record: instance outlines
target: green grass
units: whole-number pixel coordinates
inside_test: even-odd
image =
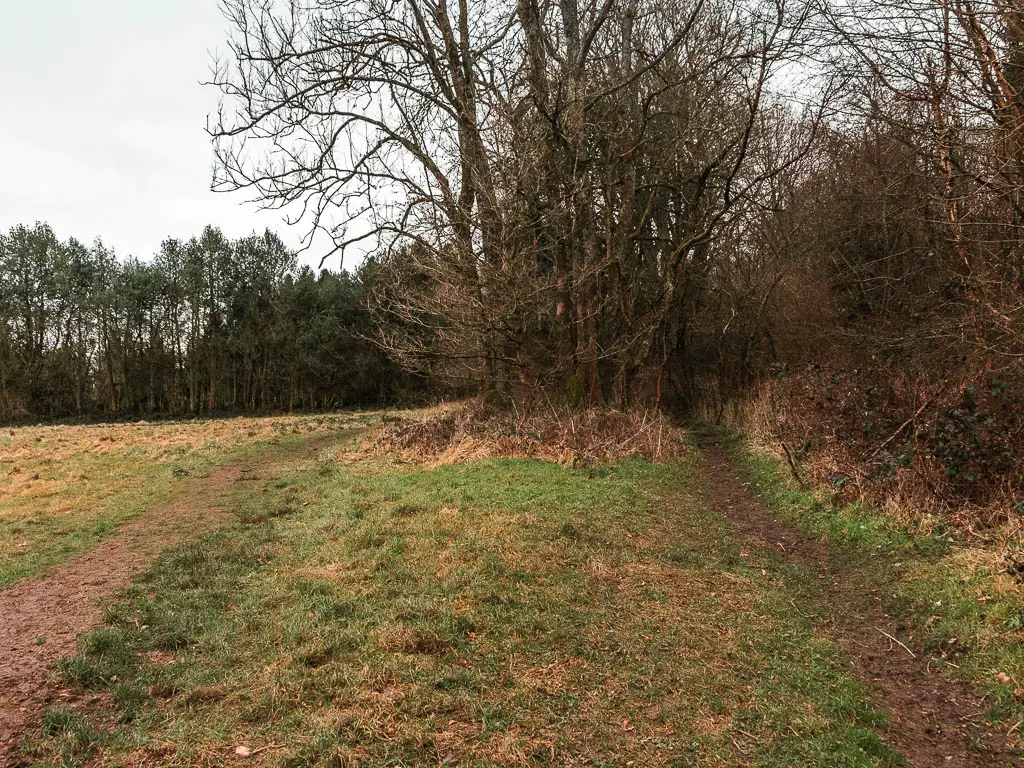
[[[23,579],[43,575],[53,567],[87,551],[118,531],[121,525],[155,506],[166,504],[173,496],[200,488],[204,479],[217,467],[265,450],[269,445],[296,442],[313,431],[359,423],[359,415],[173,422],[116,428],[99,426],[29,427],[6,430],[0,438],[0,590]]]
[[[94,728],[88,719],[61,706],[54,706],[45,713],[42,723],[42,733],[50,740],[51,748],[58,764],[78,764],[92,755],[105,739],[105,735]]]
[[[985,693],[990,706],[986,717],[1013,725],[1024,721],[1024,607],[1020,585],[992,570],[999,558],[970,547],[950,534],[923,534],[910,531],[896,521],[858,503],[834,508],[820,492],[796,488],[783,464],[771,456],[752,450],[734,435],[726,439],[741,476],[775,514],[801,528],[806,534],[828,541],[850,569],[887,597],[892,614],[906,616],[913,622],[915,638],[925,650],[936,656],[936,668],[976,685]]]
[[[65,680],[99,696],[75,709],[73,727],[42,728],[25,744],[26,755],[37,764],[220,764],[240,745],[268,748],[250,761],[280,766],[548,765],[635,766],[905,766],[877,733],[882,720],[838,653],[791,596],[812,589],[812,577],[767,555],[748,553],[717,515],[700,504],[687,461],[661,467],[634,461],[576,473],[542,461],[503,460],[430,470],[380,459],[345,465],[319,460],[239,500],[236,525],[199,541],[170,549],[108,612],[108,625],[83,639],[81,653],[60,666]]]

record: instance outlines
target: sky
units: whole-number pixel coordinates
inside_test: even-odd
[[[209,78],[212,56],[224,50],[229,29],[214,0],[34,0],[27,2],[3,2],[0,30],[0,232],[20,223],[48,222],[62,239],[73,237],[90,244],[97,236],[120,255],[149,259],[167,236],[187,238],[213,223],[233,238],[269,228],[278,232],[288,244],[298,248],[302,230],[287,226],[279,212],[262,211],[243,194],[210,192],[213,154],[204,126],[217,107],[218,90],[199,84]],[[311,249],[300,260],[316,266],[322,254]]]

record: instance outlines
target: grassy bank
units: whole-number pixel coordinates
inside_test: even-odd
[[[893,615],[906,616],[912,624],[912,637],[923,650],[934,657],[936,673],[964,679],[983,690],[991,707],[985,716],[1019,730],[1024,722],[1024,588],[1020,579],[1007,571],[1001,550],[973,544],[934,524],[928,534],[909,530],[898,521],[859,504],[833,506],[826,491],[799,488],[786,465],[776,457],[752,448],[736,435],[715,434],[725,439],[737,468],[750,487],[776,515],[796,525],[807,534],[826,541],[884,597]]]

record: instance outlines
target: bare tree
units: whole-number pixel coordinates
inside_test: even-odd
[[[917,173],[931,185],[927,194],[942,205],[930,219],[944,228],[945,239],[935,247],[946,258],[940,267],[960,292],[953,302],[941,302],[949,324],[928,330],[929,337],[944,336],[951,346],[964,343],[1005,358],[1024,354],[1019,342],[1024,280],[1024,232],[1021,207],[1024,176],[1021,23],[1023,10],[1013,3],[966,0],[854,0],[831,5],[826,15],[837,42],[835,65],[845,67],[858,85],[849,103],[860,124],[887,124],[889,133],[916,152],[922,163]],[[951,303],[958,308],[954,316],[947,311]]]
[[[793,66],[805,44],[808,6],[778,1],[693,0],[682,4],[660,0],[612,0],[485,3],[427,0],[291,3],[232,0],[224,6],[234,30],[230,57],[218,67],[214,81],[226,98],[213,132],[218,153],[218,188],[250,188],[270,205],[300,205],[313,228],[329,231],[340,250],[360,242],[374,256],[381,283],[375,302],[382,342],[407,364],[498,387],[551,385],[580,401],[659,399],[666,370],[680,356],[715,260],[730,257],[714,246],[715,234],[753,208],[772,180],[807,154],[818,117],[797,115],[779,90],[795,80]],[[812,126],[789,146],[775,142],[778,124]]]

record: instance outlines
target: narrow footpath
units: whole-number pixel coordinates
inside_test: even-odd
[[[259,448],[216,469],[213,473],[179,492],[168,502],[124,524],[115,535],[82,556],[60,565],[43,578],[31,579],[0,592],[0,768],[18,764],[14,754],[24,728],[38,718],[47,705],[70,695],[54,681],[54,667],[59,659],[75,653],[78,638],[101,624],[104,606],[137,575],[143,572],[163,549],[178,543],[192,540],[223,525],[231,517],[233,500],[252,488],[280,474],[284,466],[309,457],[324,446],[338,439],[338,435],[317,434],[301,442]]]
[[[861,680],[874,691],[878,703],[892,718],[884,737],[917,768],[972,768],[1024,765],[1024,756],[1008,746],[1008,736],[988,726],[984,720],[985,703],[967,686],[936,672],[927,655],[908,635],[908,623],[885,613],[878,592],[883,585],[865,583],[864,575],[847,568],[825,543],[808,537],[795,527],[773,517],[741,481],[725,449],[712,439],[701,446],[705,501],[728,520],[733,530],[758,546],[807,567],[819,576],[822,587],[818,608],[825,630],[858,666]]]

